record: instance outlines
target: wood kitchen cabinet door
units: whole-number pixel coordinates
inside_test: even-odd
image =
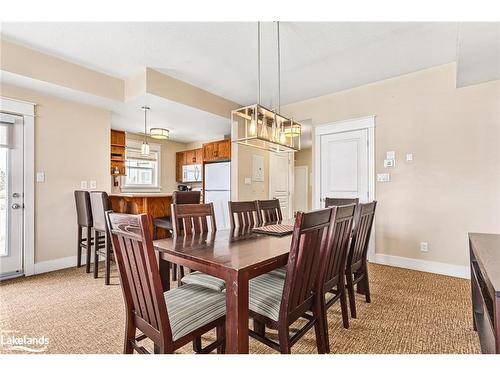
[[[195,159],[196,161],[195,154],[195,150],[186,150],[185,152],[184,150],[185,160],[185,165],[188,165],[195,164]]]
[[[182,182],[182,166],[184,165],[185,159],[185,153],[183,152],[177,152],[176,155],[176,181],[178,182]]]
[[[203,145],[203,156],[205,162],[216,161],[231,160],[231,140],[224,140],[222,141],[212,142]]]
[[[195,154],[195,164],[202,164],[203,160],[203,149],[201,148],[194,150]]]
[[[211,161],[215,160],[214,151],[214,144],[213,142],[211,143],[203,144],[203,159],[206,163],[206,161]]]

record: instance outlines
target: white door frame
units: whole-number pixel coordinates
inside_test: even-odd
[[[307,181],[306,179],[306,186],[305,195],[307,211],[312,210],[309,206],[308,198],[309,192],[309,187],[310,183],[309,178],[309,169],[307,165],[302,165],[298,166],[294,166],[294,179],[296,174],[296,172],[295,174],[296,169],[305,169]],[[293,200],[295,200],[295,191],[296,193],[295,184],[295,178],[294,180],[294,191]],[[295,206],[293,204],[293,212],[297,211]]]
[[[23,261],[24,275],[29,276],[34,274],[34,251],[35,247],[34,238],[34,153],[34,116],[35,104],[28,102],[4,97],[0,97],[0,111],[15,115],[22,116],[24,124],[24,143],[23,147],[24,151],[24,208],[23,212],[24,216],[24,259]]]
[[[321,150],[319,145],[321,144],[321,137],[324,135],[347,132],[358,130],[367,130],[368,134],[368,201],[375,200],[375,115],[364,117],[351,119],[324,124],[313,127],[313,143],[312,147],[313,157],[313,173],[314,177],[313,196],[313,208],[323,208],[320,199],[321,183],[320,158]],[[375,256],[375,246],[370,246],[368,257],[372,261]],[[371,242],[375,244],[375,231],[372,230]]]

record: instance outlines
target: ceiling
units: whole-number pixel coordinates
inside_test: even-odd
[[[147,66],[241,104],[248,105],[256,102],[258,94],[257,67],[257,23],[235,22],[159,22],[143,23],[123,22],[119,23],[2,23],[2,38],[27,46],[123,79],[134,75]],[[457,38],[459,25],[455,23],[377,22],[314,22],[281,22],[280,27],[281,35],[281,105],[351,88],[457,60],[457,56],[477,56],[477,46],[473,53],[457,52]],[[277,49],[276,22],[261,23],[261,83],[262,104],[272,108],[277,106]],[[187,113],[181,111],[168,118],[169,124],[189,124],[191,119],[180,118]],[[125,117],[138,109],[131,107],[113,117],[125,126]],[[481,38],[476,29],[476,35],[464,41],[464,48],[478,45],[474,38]],[[494,32],[490,42],[479,44],[483,50],[499,39]],[[224,125],[228,131],[230,121],[219,119]],[[470,70],[471,62],[463,66]],[[169,108],[165,108],[166,116]]]

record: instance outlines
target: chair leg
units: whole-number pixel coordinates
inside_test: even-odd
[[[133,351],[132,340],[135,340],[136,328],[133,322],[133,320],[131,316],[130,317],[128,312],[127,314],[125,332],[124,344],[124,348],[123,350],[124,354],[133,354]]]
[[[94,278],[98,278],[99,254],[99,233],[98,231],[94,231]]]
[[[110,280],[111,252],[111,245],[110,240],[108,235],[106,233],[105,244],[105,250],[106,254],[105,259],[105,285],[110,285]]]
[[[199,336],[192,340],[193,347],[193,351],[196,353],[200,353],[202,350],[201,336]]]
[[[325,326],[326,320],[326,314],[324,301],[321,300],[317,301],[313,307],[313,315],[315,319],[315,331],[317,348],[318,354],[322,354],[329,353],[328,327]]]
[[[218,347],[217,348],[217,354],[225,354],[225,323],[220,324],[222,325],[216,327],[216,340],[218,341],[222,341],[222,344]]]
[[[91,253],[92,249],[91,245],[92,241],[92,228],[87,226],[86,250],[86,273],[90,273],[90,269]]]
[[[347,288],[351,313],[351,318],[355,318],[357,317],[355,301],[355,296],[353,280],[351,272],[346,273]]]
[[[366,268],[364,271],[364,276],[362,282],[364,283],[365,295],[365,299],[367,303],[371,303],[371,299],[369,283],[368,271]]]
[[[82,248],[81,244],[82,240],[82,229],[79,224],[78,226],[77,235],[78,240],[77,245],[77,267],[80,268],[81,266],[81,262]]]
[[[256,319],[253,319],[253,323],[254,331],[260,336],[265,337],[265,324],[262,322]]]
[[[278,333],[280,349],[281,354],[291,354],[291,348],[289,336],[288,327],[281,327],[278,329]]]
[[[157,226],[153,224],[154,228],[153,239],[156,240],[158,239],[158,228]]]
[[[349,321],[348,312],[347,299],[344,280],[341,280],[341,281],[338,286],[339,291],[340,295],[340,299],[342,316],[343,324],[344,328],[348,329],[349,327]]]
[[[185,273],[184,268],[183,266],[179,266],[177,267],[178,273],[177,278],[178,286],[182,286],[182,278],[183,278]]]

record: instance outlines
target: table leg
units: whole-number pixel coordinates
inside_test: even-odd
[[[167,261],[162,259],[160,255],[158,262],[159,260],[159,269],[163,290],[165,292],[170,290],[170,262]]]
[[[235,271],[230,273],[226,281],[226,353],[248,353],[249,347],[248,322],[249,317],[248,306],[248,274]]]

